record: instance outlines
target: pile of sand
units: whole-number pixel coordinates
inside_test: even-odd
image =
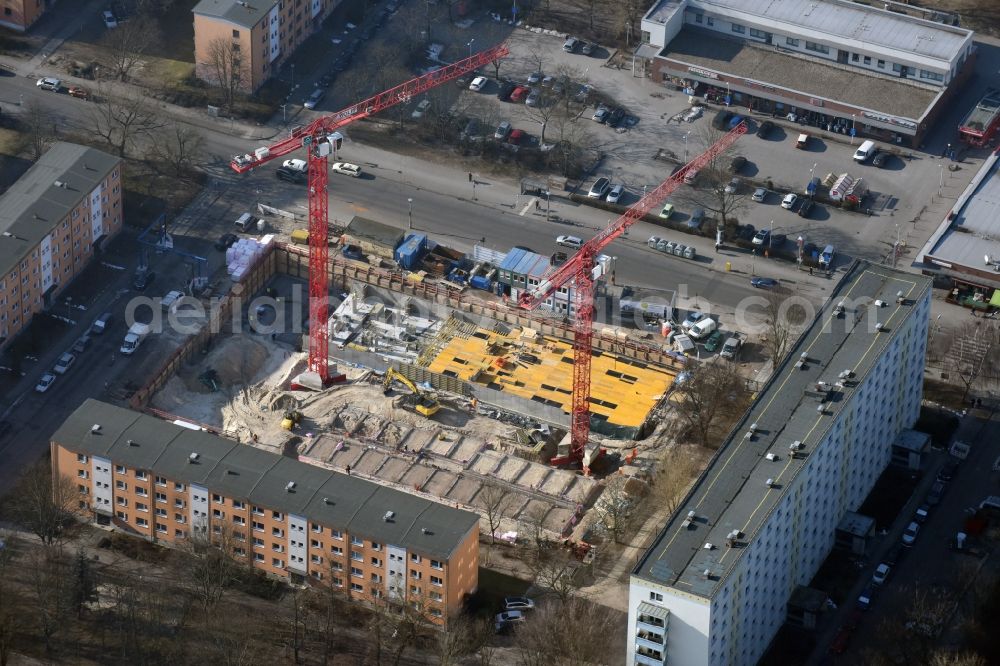
[[[178,373],[188,390],[198,393],[208,393],[212,391],[198,377],[209,368],[215,371],[220,389],[253,383],[257,375],[273,353],[265,344],[253,338],[244,336],[229,336],[215,346],[195,364],[183,367]]]

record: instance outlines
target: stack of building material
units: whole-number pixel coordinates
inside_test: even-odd
[[[234,280],[241,280],[256,260],[266,252],[268,246],[273,240],[273,235],[266,235],[259,240],[244,238],[239,240],[226,251],[227,272]]]

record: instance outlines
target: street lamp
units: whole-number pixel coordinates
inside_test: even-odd
[[[469,49],[469,56],[471,59],[472,55],[472,46],[475,40],[473,37],[467,44],[467,45]]]
[[[944,166],[939,164],[939,174],[940,172],[939,181],[939,188],[938,195],[941,196],[943,189],[943,174]]]
[[[688,131],[684,136],[684,163],[687,164],[688,152],[688,138],[692,131]]]
[[[412,229],[412,205],[413,199],[409,198],[407,199],[408,205],[408,229]]]
[[[286,116],[286,110],[287,104],[281,104],[280,107],[282,111],[282,122],[285,123],[287,119]]]
[[[769,225],[769,230],[767,248],[768,255],[770,254],[770,250],[772,245],[773,227],[774,222],[772,218]]]
[[[810,177],[809,182],[811,182],[813,177],[815,168],[817,167],[818,163],[814,163],[814,164],[810,170]]]
[[[856,134],[856,114],[852,114],[852,122],[851,141],[851,145],[854,145],[854,142]]]

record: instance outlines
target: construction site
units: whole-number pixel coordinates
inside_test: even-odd
[[[309,227],[304,248],[269,237],[245,251],[227,250],[231,283],[220,307],[198,333],[188,337],[146,385],[130,396],[131,405],[195,428],[210,429],[245,443],[486,515],[485,487],[501,486],[509,499],[503,522],[482,520],[483,532],[512,543],[527,518],[549,538],[584,542],[603,536],[594,509],[611,473],[642,479],[653,468],[652,456],[641,456],[644,439],[658,447],[657,429],[668,411],[674,381],[687,361],[646,330],[595,326],[595,295],[607,291],[610,259],[603,251],[679,186],[688,172],[705,166],[747,131],[743,122],[645,196],[570,256],[559,251],[550,258],[519,248],[464,256],[427,237],[356,216],[345,228],[331,228],[328,218],[328,156],[335,155],[343,136],[335,130],[507,55],[503,44],[408,82],[304,127],[275,144],[233,158],[230,167],[241,174],[306,147],[309,179]],[[666,327],[672,316],[664,311],[652,324]],[[215,324],[229,317],[235,325],[221,332]]]

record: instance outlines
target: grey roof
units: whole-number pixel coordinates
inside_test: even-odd
[[[955,264],[985,271],[994,271],[984,260],[986,256],[1000,261],[1000,178],[997,174],[1000,167],[1000,160],[993,156],[984,165],[985,170],[978,185],[950,221],[946,218],[943,224],[948,225],[948,229],[931,249],[925,251],[925,261],[931,258],[951,264]],[[996,277],[1000,281],[1000,272]]]
[[[394,249],[398,246],[403,237],[402,231],[398,228],[383,223],[355,215],[348,224],[346,231],[349,236],[365,239],[377,244]]]
[[[940,61],[937,66],[949,63],[958,56],[973,33],[966,29],[942,24],[845,0],[709,0],[697,0],[696,4],[715,10],[728,10],[750,15],[782,27],[791,34],[801,34],[805,40],[815,37],[822,41],[832,41],[866,50],[882,48]]]
[[[39,243],[47,235],[115,168],[121,159],[96,149],[75,144],[61,142],[55,144],[0,197],[0,232],[11,233],[6,237],[0,237],[0,275],[6,275],[23,260]]]
[[[197,484],[224,495],[278,511],[300,515],[308,520],[379,542],[395,545],[445,560],[471,531],[479,528],[478,514],[437,503],[368,481],[275,454],[204,432],[192,430],[143,414],[91,399],[74,411],[53,436],[53,441],[72,451],[105,457],[115,463],[146,470],[186,484]],[[191,453],[198,453],[197,460],[191,461]],[[97,432],[91,430],[95,424],[101,425]],[[395,515],[385,520],[390,510]]]
[[[916,452],[924,452],[929,445],[930,435],[923,432],[910,429],[904,429],[898,436],[894,446],[903,449]]]
[[[748,548],[726,549],[726,536],[735,529],[744,532],[743,541],[751,542],[790,488],[807,459],[789,457],[789,443],[800,440],[808,453],[825,438],[841,410],[850,403],[852,388],[847,388],[844,399],[828,401],[821,421],[817,421],[816,401],[804,393],[818,382],[837,383],[839,371],[850,368],[861,382],[915,309],[909,304],[895,305],[896,293],[902,290],[907,299],[920,300],[930,289],[931,279],[864,262],[856,262],[837,286],[827,304],[770,379],[658,537],[633,570],[634,577],[711,599]],[[823,331],[824,325],[831,321],[831,309],[848,292],[854,301],[865,296],[890,303],[878,315],[891,333],[875,333],[870,308],[861,308]],[[800,370],[794,366],[804,349],[813,361]],[[758,424],[758,434],[752,439],[745,439],[750,424]],[[683,525],[689,511],[695,511],[696,519],[689,528]],[[766,486],[767,479],[780,478],[780,484],[772,489]],[[773,451],[780,459],[775,462],[767,461],[765,454]],[[702,547],[706,542],[716,546],[711,551]],[[708,579],[702,575],[705,570],[712,572]]]
[[[875,526],[875,518],[851,511],[846,512],[838,523],[837,530],[854,536],[865,537],[871,533]]]
[[[192,9],[193,13],[220,19],[249,28],[253,28],[258,23],[267,17],[272,8],[278,4],[278,0],[202,0]]]
[[[940,88],[843,65],[829,64],[818,58],[792,54],[754,43],[731,38],[716,32],[688,26],[660,51],[661,57],[743,78],[764,82],[776,88],[801,92],[819,98],[842,102],[860,108],[918,121],[927,112],[941,92]]]

